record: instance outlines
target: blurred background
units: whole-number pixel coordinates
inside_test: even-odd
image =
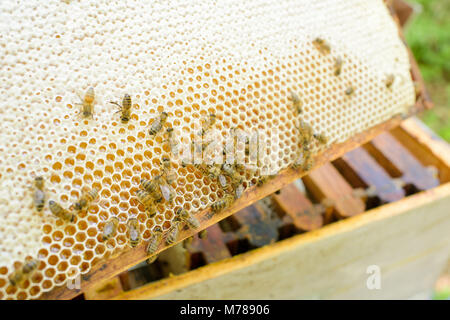
[[[433,109],[425,112],[419,117],[436,133],[450,143],[450,0],[408,0],[407,2],[414,7],[414,13],[404,28],[407,41],[415,56],[427,86],[428,90],[435,105]],[[437,281],[435,290],[434,299],[445,299],[450,300],[450,260],[441,278]]]
[[[432,110],[426,112],[421,115],[422,120],[435,132],[445,139],[446,141],[450,142],[450,33],[450,0],[409,0],[408,3],[413,6],[414,10],[413,15],[405,27],[405,33],[407,41],[412,50],[420,68],[430,94],[435,106]]]

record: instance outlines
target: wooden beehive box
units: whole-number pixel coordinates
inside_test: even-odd
[[[332,163],[327,163],[303,178],[304,183],[315,202],[325,199],[332,199],[332,208],[315,214],[311,210],[313,203],[292,184],[285,186],[278,195],[270,196],[278,211],[276,218],[268,216],[258,203],[232,216],[231,229],[217,224],[209,228],[209,237],[205,240],[195,240],[188,249],[187,264],[198,264],[200,253],[203,266],[190,271],[146,284],[131,271],[97,284],[84,293],[86,299],[306,299],[314,298],[331,299],[381,298],[394,299],[425,297],[431,292],[433,285],[449,258],[450,246],[450,147],[433,134],[416,119],[409,119],[393,130],[379,135],[369,143],[348,153]],[[367,284],[374,265],[380,272],[380,289],[370,289]],[[369,185],[377,186],[370,199],[361,198],[352,191]],[[244,240],[247,252],[240,254],[237,245]],[[438,175],[429,170],[429,166],[436,168]],[[321,228],[322,223],[334,222]],[[398,185],[399,180],[404,182],[403,186]]]

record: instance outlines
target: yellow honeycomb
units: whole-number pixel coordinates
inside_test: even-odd
[[[407,53],[387,9],[381,0],[311,0],[185,1],[128,1],[124,3],[105,0],[90,1],[30,0],[24,1],[2,0],[0,4],[0,97],[0,135],[0,299],[33,299],[76,276],[88,272],[93,264],[128,247],[126,223],[129,217],[137,217],[144,241],[150,238],[152,228],[159,225],[168,230],[176,208],[183,207],[192,213],[209,206],[225,193],[217,184],[189,164],[186,168],[174,162],[178,177],[174,185],[176,196],[173,204],[160,204],[155,218],[149,218],[135,196],[141,178],[150,178],[160,173],[161,158],[170,150],[162,135],[151,137],[147,132],[154,118],[164,110],[170,115],[165,127],[173,127],[180,137],[193,137],[201,122],[210,112],[217,115],[216,129],[224,136],[234,127],[266,133],[272,143],[260,162],[278,171],[289,166],[299,152],[298,121],[289,99],[290,91],[297,93],[303,104],[302,118],[312,126],[315,132],[325,132],[330,139],[330,144],[343,142],[352,136],[407,110],[415,98]],[[48,200],[53,199],[67,209],[77,200],[83,187],[100,189],[99,199],[79,215],[74,223],[65,223],[49,212]],[[37,271],[21,285],[11,286],[7,278],[29,258],[38,258],[40,262]],[[79,114],[79,97],[91,86],[95,88],[96,98],[93,119],[83,119]],[[40,175],[45,179],[46,205],[40,213],[34,209],[31,188],[34,177]],[[132,95],[133,103],[130,122],[123,124],[110,101],[120,101],[125,93]],[[100,238],[104,224],[113,215],[120,220],[117,235],[105,242]],[[311,44],[316,37],[324,38],[331,46],[330,54],[322,54]],[[344,60],[341,75],[334,76],[334,60],[337,56]],[[387,89],[384,80],[391,72],[396,76],[392,87]],[[246,174],[245,186],[256,183],[256,175]],[[343,93],[350,85],[356,90],[350,97]]]

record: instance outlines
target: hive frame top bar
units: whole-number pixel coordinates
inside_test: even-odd
[[[397,124],[407,112],[413,91],[408,69],[407,55],[396,35],[395,25],[388,19],[380,1],[354,1],[350,4],[339,3],[343,17],[352,6],[352,14],[365,14],[373,6],[377,23],[385,24],[391,39],[382,43],[391,44],[399,63],[377,56],[370,59],[357,50],[358,40],[342,41],[352,36],[345,30],[335,36],[317,34],[311,26],[295,26],[298,17],[311,15],[306,21],[311,21],[314,12],[320,12],[322,18],[332,10],[326,6],[292,7],[294,2],[253,1],[246,3],[244,9],[255,21],[248,35],[272,28],[257,28],[260,22],[281,29],[272,44],[269,40],[274,34],[248,42],[249,50],[237,51],[237,57],[224,54],[221,58],[210,54],[211,63],[186,61],[185,66],[169,68],[157,84],[143,82],[149,75],[133,69],[141,57],[125,56],[124,60],[132,63],[122,69],[98,64],[84,64],[88,46],[116,51],[120,43],[103,43],[109,37],[90,33],[104,13],[93,12],[79,4],[62,4],[60,18],[74,12],[74,24],[87,11],[86,25],[75,30],[64,26],[59,33],[19,34],[18,41],[24,41],[24,34],[36,39],[48,39],[50,34],[56,38],[40,57],[50,57],[66,46],[73,50],[58,56],[75,64],[72,74],[57,72],[59,60],[42,64],[45,68],[31,85],[28,99],[12,94],[21,107],[13,107],[13,114],[28,113],[23,119],[27,127],[19,133],[17,120],[2,112],[2,132],[10,132],[5,150],[18,150],[26,155],[19,159],[19,175],[13,168],[18,162],[14,159],[8,160],[0,178],[1,193],[13,200],[8,203],[1,201],[0,213],[6,212],[4,207],[21,203],[20,213],[32,231],[24,245],[19,241],[14,252],[4,245],[1,258],[9,261],[6,275],[11,274],[12,264],[27,256],[39,255],[47,262],[39,268],[44,277],[35,279],[43,291],[68,280],[65,271],[72,262],[84,269],[82,286],[89,280],[95,281],[97,270],[114,273],[145,258],[143,243],[133,250],[127,249],[125,224],[129,217],[137,216],[142,225],[144,240],[148,240],[151,228],[158,224],[168,228],[175,208],[163,208],[158,216],[161,221],[148,221],[134,195],[138,187],[139,178],[157,175],[160,155],[167,152],[167,146],[161,146],[163,137],[149,138],[147,131],[156,115],[167,108],[171,125],[192,134],[191,127],[182,121],[200,122],[211,111],[219,113],[219,128],[224,132],[236,124],[268,128],[283,127],[289,140],[281,140],[286,155],[272,154],[281,173],[270,185],[277,188],[304,173],[289,170],[290,157],[297,152],[298,142],[292,132],[296,123],[288,93],[294,89],[304,100],[304,120],[313,123],[316,131],[334,132],[341,127],[343,134],[335,137],[330,146],[316,161],[316,165],[336,157],[374,135],[376,131]],[[79,198],[83,187],[100,188],[100,200],[86,212],[79,214],[75,230],[50,215],[47,207],[41,214],[30,214],[28,187],[32,177],[41,174],[47,178],[48,194],[67,208]],[[194,211],[202,224],[200,230],[269,193],[269,187],[251,187],[256,178],[248,176],[249,191],[228,210],[207,219],[210,201],[205,195],[198,195],[205,204],[188,201],[185,195],[196,196],[195,191],[176,186],[181,195],[178,205]],[[92,119],[79,119],[76,92],[94,85],[96,98]],[[123,125],[109,106],[109,100],[120,101],[126,89],[135,100],[128,125]],[[99,231],[113,214],[122,220],[118,236],[112,243],[102,244],[98,239]],[[247,34],[232,28],[234,19],[243,17],[224,8],[211,8],[229,13],[229,20],[206,15],[205,22],[224,23],[229,34]],[[376,70],[388,71],[396,65],[400,74],[394,83],[392,93],[383,91],[385,72],[370,74]],[[34,297],[31,285],[24,289],[0,288],[1,297]],[[380,101],[371,107],[386,106],[368,123],[367,115],[360,111],[369,97]],[[315,37],[324,37],[332,46],[331,54],[322,56],[311,43]],[[327,85],[317,86],[318,93],[308,89],[311,71],[318,72],[317,81],[329,79],[332,90]],[[332,77],[333,62],[339,53],[345,58],[341,78]],[[353,115],[356,122],[339,121],[327,129],[326,118],[349,113]],[[324,110],[318,97],[328,90],[340,97]],[[9,57],[16,55],[19,59],[6,59],[13,66],[20,65],[20,51],[13,43],[5,54]],[[179,182],[186,183],[192,175],[196,183],[204,180],[197,173],[179,170]],[[24,74],[21,68],[14,69],[16,76],[2,78],[2,88],[7,88]],[[180,3],[177,8],[202,15],[202,4],[196,3],[188,8]],[[40,9],[43,16],[51,20],[52,5],[57,5],[51,2]],[[346,97],[343,92],[348,88],[350,80],[356,81],[354,97]],[[108,23],[115,13],[107,12],[104,33],[117,28]],[[326,21],[313,20],[325,34],[330,28]],[[210,43],[215,51],[221,43],[212,39],[197,39],[201,43]],[[362,38],[376,37],[369,23]],[[153,58],[164,51],[149,49],[142,51]],[[380,96],[373,96],[365,86],[370,81]],[[76,241],[71,245],[77,253],[64,248],[71,238]],[[12,34],[18,31],[15,27],[26,21],[20,20],[9,28]],[[11,6],[4,14],[13,16],[18,8]],[[178,23],[165,25],[166,30],[177,30]],[[10,214],[6,225],[14,225],[15,214]],[[101,262],[104,254],[112,258],[106,266]],[[26,51],[31,54],[36,47],[32,40]],[[217,199],[221,193],[211,192],[213,183],[209,182],[209,192]],[[151,15],[167,11],[155,6]],[[79,51],[71,43],[88,45]],[[195,231],[182,231],[180,240]],[[296,37],[292,30],[299,28],[304,31]],[[115,73],[114,87],[107,78]],[[199,82],[200,86],[186,85],[187,81]],[[23,194],[23,198],[16,199],[8,194]],[[103,67],[108,71],[103,78],[99,76]],[[147,70],[159,70],[156,62]],[[223,75],[214,81],[213,71]],[[50,250],[32,244],[41,242]],[[28,150],[27,145],[36,145],[38,149]],[[133,11],[127,8],[122,19]],[[131,48],[136,45],[134,39],[129,39]],[[71,79],[62,82],[61,74]],[[181,79],[176,84],[166,79]],[[52,82],[47,92],[41,89]],[[380,68],[379,61],[389,61]],[[351,22],[342,17],[344,25]],[[135,19],[147,19],[144,14]],[[363,75],[351,77],[352,72]],[[105,152],[104,160],[98,153]],[[308,65],[305,70],[295,69]],[[282,10],[272,10],[280,5]]]

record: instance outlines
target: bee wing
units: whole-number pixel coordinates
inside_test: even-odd
[[[171,191],[168,185],[162,184],[161,183],[160,188],[161,192],[165,200],[168,201],[170,200]]]
[[[78,98],[79,99],[79,103],[77,103],[75,104],[81,105],[84,99],[82,98],[83,94],[80,93],[79,90],[75,90],[75,94]]]
[[[196,218],[192,216],[189,217],[190,223],[190,225],[195,229],[197,229],[200,225],[200,224],[197,218]]]
[[[218,178],[220,183],[222,187],[225,187],[227,182],[225,176],[221,174],[220,174]]]
[[[137,228],[132,228],[130,231],[130,237],[132,240],[136,240],[139,239],[139,232]]]

